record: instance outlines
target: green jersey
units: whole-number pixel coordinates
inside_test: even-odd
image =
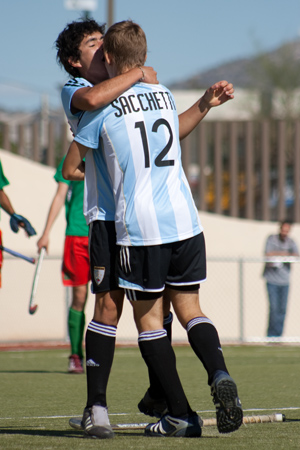
[[[62,173],[62,169],[63,163],[65,158],[63,158],[56,171],[54,178],[57,182],[62,182],[68,184],[68,191],[66,196],[65,205],[65,213],[67,225],[65,234],[68,236],[88,236],[88,228],[83,212],[84,183],[85,182],[79,181],[70,181],[63,178]]]
[[[0,190],[2,190],[5,186],[9,185],[9,182],[5,176],[3,170],[1,160],[0,163]]]
[[[9,185],[9,182],[5,176],[3,170],[1,160],[0,163],[0,190],[2,190],[5,186]],[[0,206],[1,208],[1,204]]]

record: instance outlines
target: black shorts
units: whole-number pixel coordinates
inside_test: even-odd
[[[116,238],[115,225],[114,221],[94,221],[89,226],[89,244],[90,266],[92,286],[92,293],[98,293],[120,289],[118,285],[118,281],[116,277],[116,261],[117,253]]]
[[[192,290],[199,289],[199,284],[206,279],[206,257],[204,236],[203,233],[186,240],[172,243],[153,246],[119,246],[118,265],[118,272],[119,286],[125,289],[125,292],[129,300],[149,300],[159,298],[162,294],[165,286],[178,290]]]

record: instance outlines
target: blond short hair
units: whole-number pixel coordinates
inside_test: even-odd
[[[105,52],[109,54],[113,59],[119,72],[125,69],[130,69],[136,67],[143,66],[146,60],[147,52],[147,43],[145,33],[139,25],[130,20],[116,23],[109,28],[104,37],[103,47]]]

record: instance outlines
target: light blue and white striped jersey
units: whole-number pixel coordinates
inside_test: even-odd
[[[97,111],[83,113],[75,140],[92,149],[95,173],[102,172],[104,167],[109,173],[112,184],[116,208],[115,221],[118,244],[128,246],[156,245],[184,240],[199,234],[203,230],[181,162],[181,151],[179,139],[179,122],[174,99],[170,91],[162,85],[152,85],[144,83],[137,83],[108,106]],[[88,192],[88,196],[94,197],[94,192]]]
[[[88,224],[95,220],[103,220],[114,221],[115,213],[115,206],[111,182],[107,170],[104,170],[98,173],[94,172],[94,156],[90,150],[89,150],[85,158],[85,180],[83,209],[87,224]],[[93,85],[85,79],[77,77],[69,80],[64,86],[61,93],[62,104],[72,131],[75,135],[77,130],[78,124],[85,111],[80,111],[73,114],[71,111],[71,105],[72,97],[77,90],[84,87],[92,87]],[[101,161],[101,156],[99,155],[100,161],[97,161],[101,167],[105,166],[105,161]],[[89,192],[90,202],[87,198],[87,192]],[[91,208],[88,206],[92,204]]]
[[[72,98],[75,92],[79,89],[85,87],[92,87],[93,85],[85,79],[77,77],[78,78],[73,78],[68,80],[68,81],[64,86],[61,93],[61,98],[63,107],[69,124],[74,135],[76,134],[78,123],[80,119],[83,114],[83,111],[79,111],[74,114],[71,111],[71,104]]]

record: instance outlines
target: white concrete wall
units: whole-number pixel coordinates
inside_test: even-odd
[[[52,229],[50,245],[50,254],[46,256],[42,268],[36,299],[39,308],[34,315],[29,315],[28,307],[35,266],[25,261],[4,254],[4,264],[2,270],[2,288],[0,292],[0,343],[27,341],[65,340],[66,334],[66,292],[62,285],[60,273],[60,268],[64,239],[65,221],[63,209]],[[37,237],[27,238],[21,229],[17,235],[11,231],[9,225],[9,218],[5,212],[1,211],[1,225],[4,246],[29,256],[37,256],[36,243],[43,230],[50,204],[56,190],[56,184],[53,178],[55,170],[30,161],[0,149],[0,156],[4,171],[11,184],[5,189],[17,213],[24,215],[37,230]],[[208,259],[214,257],[245,257],[258,258],[262,256],[266,235],[278,231],[278,225],[274,223],[242,220],[201,212],[200,215],[205,231]],[[209,263],[208,280],[201,287],[201,302],[205,311],[217,325],[221,338],[236,338],[239,332],[237,323],[238,317],[238,305],[237,274],[228,276],[228,281],[234,282],[234,290],[224,282],[224,278],[219,275],[220,267]],[[264,285],[261,275],[261,264],[257,264],[252,273],[246,276],[250,278],[248,285],[257,285],[258,290],[249,301],[253,314],[257,314],[257,327],[250,331],[250,335],[264,336],[267,317],[267,304],[265,298]],[[132,309],[126,300],[123,314],[118,329],[117,338],[118,342],[136,341],[137,334],[132,318]],[[173,330],[174,341],[186,340],[186,333],[175,319]],[[93,317],[93,295],[90,293],[86,313],[86,323]],[[300,276],[294,276],[292,297],[296,297],[299,288]],[[293,226],[292,235],[300,245],[300,224]],[[299,317],[300,302],[295,302],[289,316]],[[293,325],[288,325],[286,333],[297,333]]]
[[[250,120],[260,111],[260,102],[259,93],[237,88],[234,94],[235,98],[234,101],[228,101],[226,104],[219,107],[212,108],[204,120],[214,120],[212,121],[221,120]],[[178,113],[179,114],[185,111],[193,104],[204,94],[205,90],[172,90],[175,100]]]

